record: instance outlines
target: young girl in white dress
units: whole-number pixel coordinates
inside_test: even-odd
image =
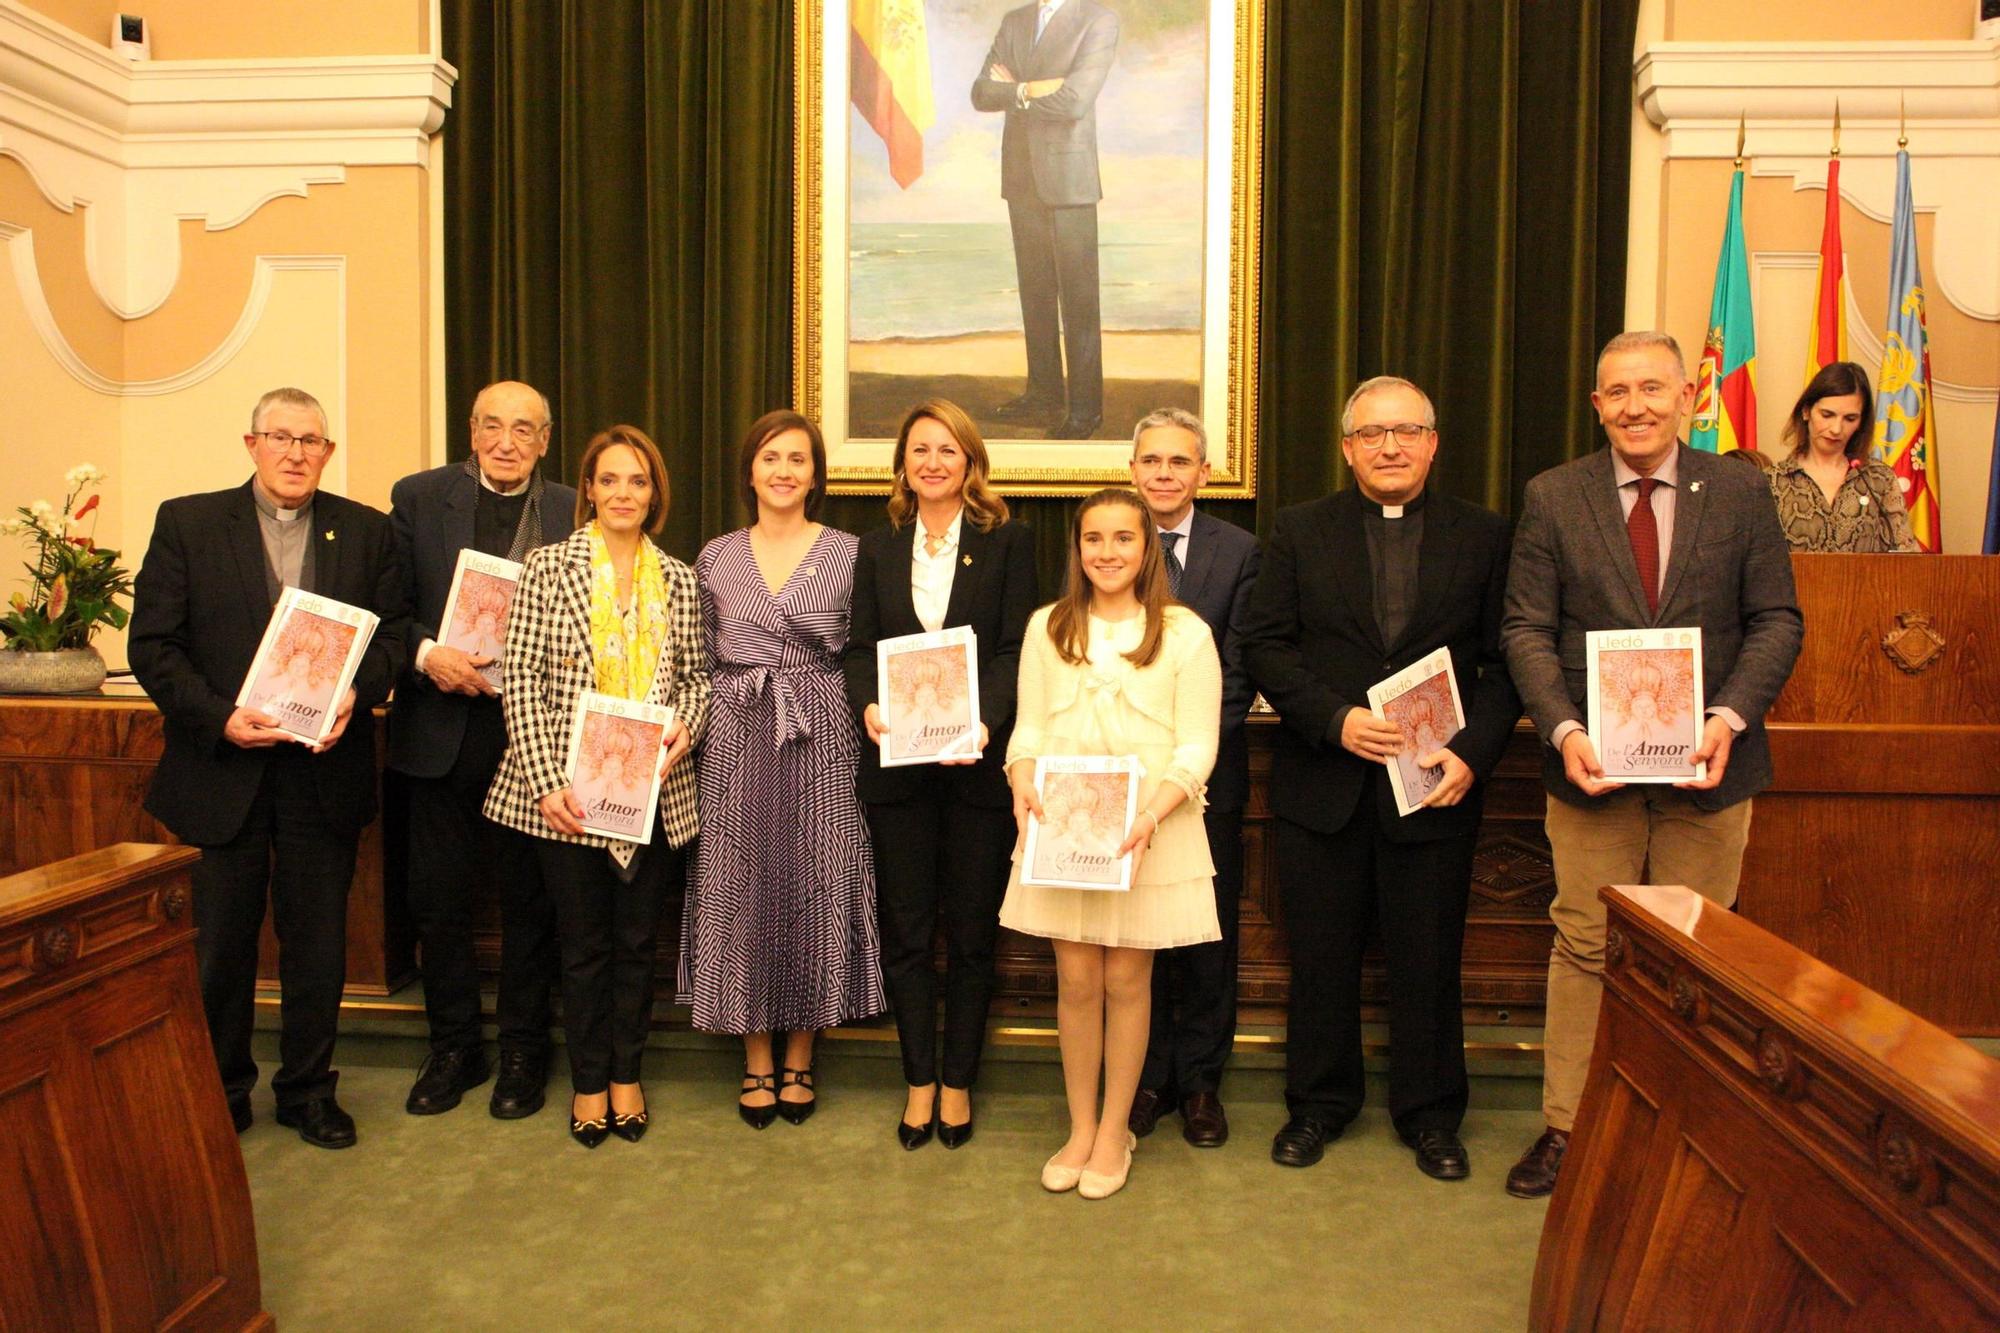
[[[1127,893],[1022,885],[1020,845],[999,920],[1010,929],[1052,939],[1057,960],[1059,1040],[1071,1123],[1069,1138],[1042,1169],[1043,1187],[1102,1199],[1124,1187],[1136,1143],[1126,1126],[1148,1043],[1153,950],[1220,939],[1211,860],[1201,813],[1206,782],[1217,755],[1222,673],[1211,633],[1196,613],[1172,601],[1156,528],[1136,493],[1110,488],[1086,498],[1075,519],[1064,594],[1031,618],[1022,646],[1016,723],[1006,756],[1016,818],[1024,839],[1029,818],[1043,816],[1036,792],[1037,761],[1044,757],[1131,755],[1140,765],[1137,812],[1117,853],[1133,856],[1132,887]]]

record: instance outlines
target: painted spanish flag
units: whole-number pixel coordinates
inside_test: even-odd
[[[1742,225],[1743,168],[1739,164],[1734,173],[1703,351],[1699,369],[1690,441],[1691,447],[1717,453],[1756,447],[1755,335]]]
[[[1840,160],[1836,155],[1828,163],[1825,216],[1819,254],[1816,299],[1809,334],[1804,380],[1808,382],[1825,365],[1848,359],[1845,314],[1847,294],[1842,248],[1839,179]]]
[[[906,190],[923,171],[923,135],[935,122],[929,48],[922,0],[854,0],[851,9],[850,75],[852,102],[887,147],[891,177]]]
[[[1937,441],[1932,410],[1927,331],[1910,180],[1910,159],[1906,150],[1899,150],[1896,204],[1892,227],[1887,326],[1877,390],[1877,420],[1873,456],[1895,471],[1919,548],[1928,553],[1941,552],[1941,517],[1936,486]]]

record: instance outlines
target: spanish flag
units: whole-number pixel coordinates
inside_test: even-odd
[[[1744,172],[1739,160],[1733,178],[1704,346],[1697,377],[1697,388],[1689,446],[1718,454],[1756,446],[1755,336],[1742,223]]]
[[[1847,291],[1842,250],[1839,181],[1840,159],[1836,156],[1829,160],[1825,212],[1818,264],[1817,294],[1808,339],[1805,375],[1806,383],[1825,365],[1848,359],[1845,314]]]
[[[854,0],[851,9],[850,75],[852,102],[887,147],[891,177],[906,190],[923,171],[923,134],[935,123],[930,56],[922,0]]]
[[[1899,149],[1896,204],[1892,227],[1888,318],[1877,390],[1877,418],[1873,457],[1891,467],[1896,474],[1916,540],[1923,551],[1937,554],[1941,549],[1941,517],[1935,480],[1937,443],[1933,416],[1923,288],[1917,251],[1908,152]]]

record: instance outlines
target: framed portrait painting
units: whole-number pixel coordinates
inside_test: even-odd
[[[794,397],[826,432],[830,486],[843,494],[887,490],[896,431],[911,406],[941,396],[967,409],[987,441],[999,487],[1014,494],[1066,495],[1127,481],[1132,428],[1145,413],[1168,406],[1196,413],[1207,427],[1212,497],[1254,495],[1264,16],[1259,0],[797,0]]]

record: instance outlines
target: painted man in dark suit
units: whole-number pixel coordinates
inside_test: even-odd
[[[501,1066],[488,1109],[503,1120],[531,1115],[543,1105],[556,953],[554,911],[539,876],[531,840],[486,818],[481,808],[507,742],[498,689],[481,671],[494,661],[442,643],[442,615],[460,552],[466,549],[519,562],[535,547],[565,539],[574,528],[575,490],[543,480],[536,468],[551,438],[547,399],[527,384],[500,381],[478,394],[470,420],[471,455],[465,461],[405,477],[392,491],[391,523],[408,581],[413,658],[398,687],[390,728],[390,766],[409,780],[409,898],[418,935],[432,1050],[405,1102],[411,1115],[447,1112],[491,1074],[481,1041],[480,982],[474,953],[472,907],[475,886],[487,886],[501,906],[501,961],[496,1009]]]
[[[1756,471],[1678,444],[1678,429],[1695,396],[1677,343],[1663,332],[1631,332],[1613,339],[1600,355],[1593,401],[1611,447],[1545,472],[1528,483],[1514,551],[1503,632],[1510,666],[1543,747],[1548,829],[1557,884],[1545,1030],[1544,1132],[1509,1173],[1508,1193],[1533,1198],[1551,1193],[1573,1127],[1597,1027],[1607,918],[1596,891],[1606,883],[1683,884],[1724,906],[1734,903],[1754,796],[1773,776],[1762,719],[1791,673],[1804,636],[1788,549],[1767,488]],[[1705,779],[1671,786],[1607,782],[1586,726],[1586,632],[1653,627],[1700,627],[1706,720],[1696,757],[1707,764]]]
[[[1365,1094],[1360,1005],[1361,959],[1372,923],[1379,933],[1387,966],[1390,1006],[1390,1110],[1395,1128],[1426,1175],[1447,1180],[1467,1177],[1470,1162],[1458,1132],[1467,1103],[1460,992],[1460,961],[1474,850],[1486,780],[1498,762],[1522,709],[1502,659],[1499,632],[1508,562],[1508,524],[1488,511],[1426,488],[1438,441],[1432,402],[1407,380],[1383,376],[1358,385],[1342,413],[1342,447],[1355,487],[1281,512],[1268,547],[1246,635],[1251,675],[1281,717],[1269,789],[1285,925],[1292,963],[1286,1094],[1290,1118],[1274,1138],[1271,1155],[1279,1165],[1310,1167],[1359,1111]],[[1441,774],[1419,810],[1399,817],[1387,767],[1416,740],[1369,710],[1367,689],[1442,647],[1450,652],[1466,723],[1444,746],[1410,756]]]
[[[1015,251],[1028,364],[1027,391],[995,412],[1001,419],[1051,423],[1050,439],[1088,439],[1103,422],[1103,381],[1096,203],[1101,199],[1095,103],[1114,60],[1119,33],[1117,17],[1093,0],[1043,0],[1007,12],[971,91],[973,105],[981,111],[1006,113],[1002,141],[1002,197],[1007,201]]]
[[[1193,508],[1210,472],[1201,420],[1181,409],[1160,409],[1144,417],[1135,428],[1130,473],[1161,534],[1173,596],[1199,613],[1212,631],[1223,666],[1224,682],[1218,760],[1209,781],[1204,819],[1214,865],[1220,940],[1161,952],[1153,970],[1152,1030],[1129,1127],[1143,1138],[1166,1111],[1180,1109],[1185,1140],[1196,1147],[1220,1147],[1228,1138],[1228,1123],[1219,1095],[1220,1076],[1234,1040],[1240,901],[1243,865],[1242,822],[1249,789],[1246,718],[1255,694],[1242,658],[1243,628],[1260,557],[1255,535]]]
[[[337,1103],[331,1063],[344,976],[346,906],[360,832],[376,813],[375,755],[370,710],[387,697],[404,661],[405,590],[386,515],[318,488],[334,447],[320,403],[299,389],[278,389],[260,398],[244,441],[256,473],[233,489],[172,499],[162,504],[137,582],[129,646],[133,672],[165,718],[165,746],[145,807],[170,830],[204,852],[194,872],[197,954],[204,1005],[230,1110],[239,1132],[251,1122],[250,1094],[259,1073],[250,1049],[258,946],[268,893],[280,947],[281,1065],[272,1082],[278,1120],[318,1147],[343,1148],[357,1141],[353,1121]],[[281,590],[293,586],[371,611],[381,618],[327,740],[310,748],[285,736],[268,713],[234,704]]]

